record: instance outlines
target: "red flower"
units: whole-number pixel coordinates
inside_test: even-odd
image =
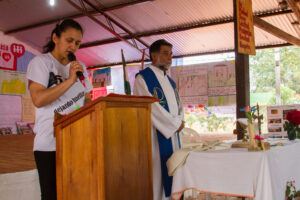
[[[300,123],[300,111],[295,110],[293,111],[292,111],[288,113],[286,118],[287,118],[288,121],[294,123],[292,124],[299,125]]]
[[[254,139],[259,140],[264,140],[264,138],[258,135],[257,136],[256,134]]]

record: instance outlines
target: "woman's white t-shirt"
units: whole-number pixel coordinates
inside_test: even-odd
[[[84,64],[81,63],[84,69],[85,82],[86,88],[79,80],[72,85],[65,93],[53,102],[45,106],[39,108],[35,107],[35,122],[34,131],[36,134],[34,141],[34,151],[56,151],[56,141],[54,137],[54,129],[53,125],[54,119],[54,113],[57,112],[61,114],[68,114],[74,111],[76,107],[80,107],[84,105],[85,93],[90,92],[93,88],[89,80]],[[42,54],[32,59],[29,65],[27,72],[27,79],[40,84],[48,88],[53,87],[67,79],[69,77],[69,73],[70,63],[65,66],[60,63],[53,57],[51,53],[45,53],[47,54]]]

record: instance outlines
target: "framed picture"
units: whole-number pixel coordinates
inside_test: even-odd
[[[33,123],[29,122],[16,122],[17,132],[17,134],[33,134],[33,129],[32,131],[31,124]]]
[[[12,134],[12,128],[10,127],[3,127],[1,128],[0,129],[0,135],[5,135]]]

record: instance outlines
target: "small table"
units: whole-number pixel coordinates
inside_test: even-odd
[[[185,190],[194,189],[200,192],[242,197],[254,198],[256,200],[284,200],[285,196],[286,181],[295,180],[296,189],[300,189],[300,140],[291,141],[283,140],[284,146],[271,147],[270,151],[250,152],[244,148],[233,148],[226,150],[206,152],[191,152],[186,161],[177,171],[173,177],[172,196],[173,199],[178,199]]]

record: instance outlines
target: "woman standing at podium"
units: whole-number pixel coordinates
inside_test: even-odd
[[[73,54],[78,49],[83,36],[83,30],[79,23],[71,19],[67,19],[55,27],[51,34],[50,41],[44,47],[44,54],[35,57],[29,64],[27,73],[28,85],[36,113],[34,131],[36,134],[34,141],[34,154],[39,176],[42,200],[56,200],[56,164],[55,160],[56,142],[54,135],[54,129],[53,125],[54,117],[54,113],[69,114],[91,100],[89,93],[92,89],[84,64],[76,60]]]

